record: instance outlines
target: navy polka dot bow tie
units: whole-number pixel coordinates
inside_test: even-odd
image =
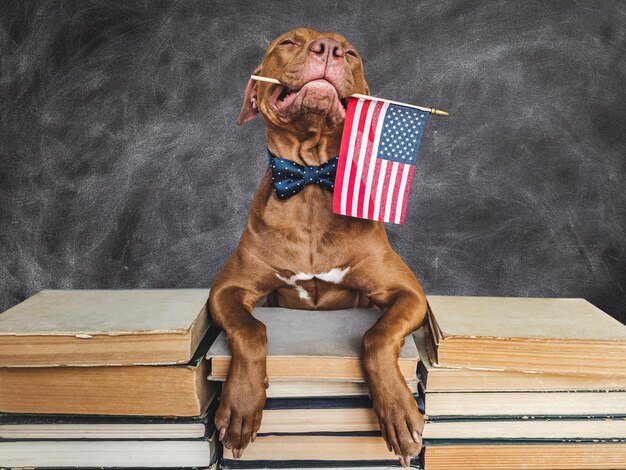
[[[292,161],[272,155],[268,149],[268,154],[269,164],[272,175],[272,182],[277,196],[281,199],[286,199],[298,193],[308,184],[317,184],[327,190],[333,191],[338,162],[338,157],[335,157],[319,166],[304,166]]]

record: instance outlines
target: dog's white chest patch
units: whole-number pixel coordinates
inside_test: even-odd
[[[346,267],[344,270],[336,267],[326,272],[320,273],[297,273],[288,278],[284,277],[279,272],[274,274],[282,281],[289,285],[294,287],[298,293],[300,299],[307,300],[310,298],[309,294],[305,288],[297,284],[297,281],[311,280],[315,278],[327,282],[336,284],[341,282],[347,272],[349,271],[350,267]]]

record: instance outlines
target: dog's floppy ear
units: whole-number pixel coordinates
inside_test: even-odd
[[[259,112],[256,101],[255,90],[256,81],[249,79],[245,88],[243,102],[237,121],[240,126],[254,119]],[[254,70],[253,74],[259,74],[261,70],[261,66],[259,64]]]

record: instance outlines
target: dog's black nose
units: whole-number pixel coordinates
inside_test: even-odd
[[[320,58],[325,59],[330,55],[333,57],[343,57],[345,53],[344,49],[340,43],[330,38],[320,38],[312,42],[309,47],[310,51],[316,55],[320,56]]]

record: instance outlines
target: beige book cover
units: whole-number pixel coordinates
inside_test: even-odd
[[[428,296],[428,302],[442,339],[457,337],[472,338],[517,338],[543,340],[576,340],[615,341],[619,342],[626,341],[626,326],[610,316],[584,299],[576,298],[538,298],[439,296]]]
[[[189,361],[210,325],[207,312],[208,289],[137,289],[133,290],[43,290],[0,315],[0,367],[69,366],[157,364],[185,363]]]
[[[428,324],[431,332],[428,343],[428,351],[433,365],[440,367],[453,367],[495,370],[514,370],[528,372],[545,372],[561,374],[596,374],[601,375],[626,374],[626,326],[583,299],[516,298],[428,296],[429,306]]]
[[[281,308],[259,307],[254,310],[254,316],[266,325],[268,342],[268,357],[267,366],[270,379],[277,378],[328,379],[364,381],[364,376],[360,363],[361,353],[361,345],[363,334],[381,317],[381,311],[377,309],[359,308],[323,311],[301,310]],[[225,378],[227,372],[231,353],[223,331],[210,348],[207,355],[211,362],[212,369],[211,379]],[[416,367],[419,357],[414,341],[409,335],[401,349],[398,362],[407,381],[414,381]]]

